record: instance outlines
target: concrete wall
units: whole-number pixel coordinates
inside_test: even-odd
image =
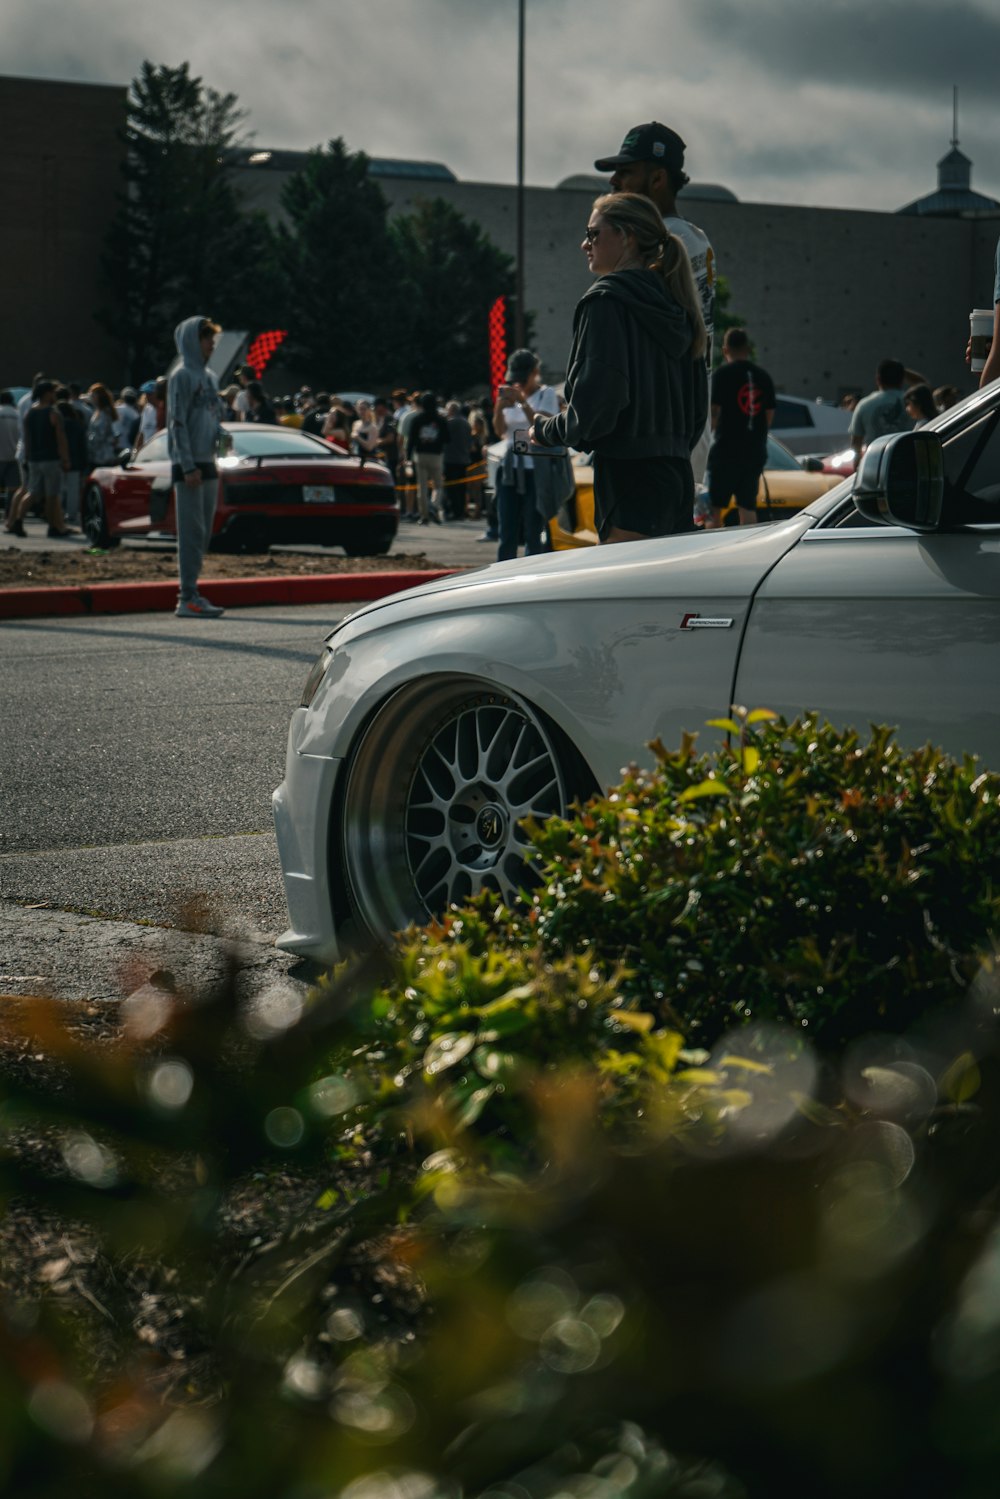
[[[970,309],[992,304],[993,262],[1000,217],[942,221],[883,213],[682,199],[682,208],[713,240],[719,268],[731,284],[731,307],[747,322],[761,360],[785,392],[836,399],[848,388],[871,389],[877,360],[892,355],[926,374],[933,384],[952,383],[967,391],[974,384],[963,363]],[[124,120],[127,88],[0,78],[0,200],[4,208],[0,242],[0,283],[5,295],[0,341],[0,382],[23,384],[40,368],[67,378],[121,383],[121,352],[93,318],[99,298],[99,261],[108,224],[114,214],[122,147],[116,132]],[[589,280],[580,244],[592,200],[591,190],[530,188],[526,190],[526,300],[536,315],[535,342],[551,379],[565,371],[573,309]],[[393,212],[408,212],[420,198],[440,196],[478,223],[502,249],[514,254],[517,198],[512,186],[379,177]],[[236,175],[249,203],[277,217],[283,173],[248,167]]]
[[[93,319],[97,303],[100,257],[121,181],[118,170],[123,148],[117,134],[125,119],[126,88],[7,78],[0,79],[0,202],[4,206],[0,228],[0,286],[4,298],[0,338],[0,382],[27,385],[38,370],[81,383],[100,379],[117,386],[121,375],[121,349]]]
[[[785,392],[835,400],[849,388],[872,389],[875,365],[882,357],[894,357],[927,375],[932,384],[954,383],[964,390],[974,386],[963,360],[971,307],[991,305],[994,254],[1000,219],[936,220],[882,213],[710,201],[682,202],[682,210],[708,233],[731,291],[731,309],[746,321],[761,360]],[[564,372],[573,308],[589,281],[580,244],[593,198],[589,190],[526,189],[526,302],[536,314],[536,342],[548,372],[556,379]],[[394,211],[405,212],[422,196],[441,196],[480,224],[500,247],[513,254],[516,234],[516,198],[513,188],[481,184],[415,184],[404,179],[380,179]]]

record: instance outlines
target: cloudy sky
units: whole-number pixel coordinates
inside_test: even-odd
[[[974,162],[973,187],[1000,198],[1000,99],[995,62],[1000,54],[1000,6],[991,0],[748,0],[527,0],[526,180],[550,186],[617,149],[628,126],[654,117],[675,126],[688,142],[687,165],[693,179],[724,183],[742,200],[892,210],[936,186],[935,163],[947,149],[952,129],[952,84],[960,86],[960,144]],[[173,0],[153,6],[137,0],[91,0],[83,16],[78,0],[2,0],[2,73],[114,84],[132,79],[144,58],[173,65],[186,60],[213,88],[237,93],[258,147],[308,148],[336,136],[372,155],[443,161],[464,180],[511,182],[516,175],[516,70],[517,0]]]

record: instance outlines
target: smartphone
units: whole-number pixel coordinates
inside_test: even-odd
[[[526,454],[531,451],[531,443],[527,429],[521,429],[514,432],[512,436],[512,448],[515,453]]]
[[[497,395],[498,399],[509,398],[516,396],[517,392],[514,386],[507,384],[501,384],[498,388]]]

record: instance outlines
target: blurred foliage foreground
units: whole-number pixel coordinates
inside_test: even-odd
[[[94,1045],[59,1005],[7,1006],[2,1081],[4,1240],[8,1254],[19,1233],[46,1247],[32,1277],[5,1270],[0,1337],[0,1483],[10,1495],[394,1499],[615,1499],[620,1496],[995,1495],[1000,1487],[1000,1054],[994,949],[1000,897],[1000,778],[927,749],[905,755],[882,729],[865,741],[807,720],[790,726],[761,711],[718,722],[729,742],[714,755],[656,747],[653,771],[630,770],[617,791],[535,831],[539,880],[519,913],[480,905],[403,938],[394,953],[333,974],[308,999],[279,989],[242,1011],[228,991],[191,998],[152,983],[127,1001],[119,1034]]]

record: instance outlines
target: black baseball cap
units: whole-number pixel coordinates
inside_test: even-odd
[[[654,121],[633,127],[626,135],[618,154],[595,161],[595,169],[600,172],[611,172],[617,167],[640,162],[652,162],[676,170],[682,170],[684,161],[685,143],[671,128]]]

